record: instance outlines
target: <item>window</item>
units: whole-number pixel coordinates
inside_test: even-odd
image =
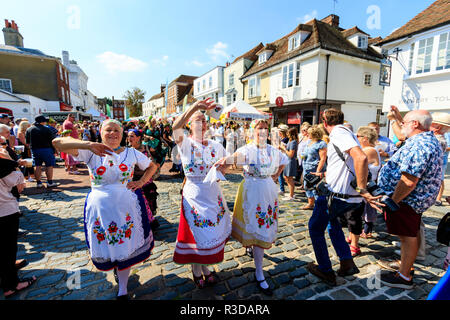
[[[249,98],[255,97],[260,95],[260,78],[256,76],[249,79]]]
[[[232,101],[231,103],[232,99],[232,96],[233,95],[229,94],[227,96],[227,106],[231,105]]]
[[[425,73],[430,71],[431,63],[431,57],[433,46],[433,42],[434,38],[432,37],[430,38],[419,41],[418,55],[417,59],[416,72],[418,74]]]
[[[450,69],[450,31],[449,33],[445,33],[440,35],[438,51],[438,58],[436,70]]]
[[[213,87],[212,86],[212,82],[213,83],[212,77],[209,77],[209,88]]]
[[[219,96],[218,93],[215,93],[215,101],[217,104],[219,100]]]
[[[8,92],[12,93],[12,87],[11,80],[9,79],[0,79],[0,89]]]
[[[296,75],[295,86],[300,86],[300,62],[297,62],[296,65]]]
[[[229,77],[229,84],[230,88],[232,86],[234,86],[234,74],[230,74]]]
[[[409,61],[408,70],[408,75],[411,75],[412,73],[413,61],[414,55],[415,43],[412,43],[410,49]]]
[[[206,88],[206,80],[204,79],[202,83],[202,89],[205,90]]]
[[[289,38],[288,47],[288,51],[294,50],[300,46],[300,33],[298,33],[293,36]]]
[[[200,82],[197,82],[197,92],[200,92]]]
[[[259,56],[259,64],[262,64],[266,62],[267,60],[267,53],[265,52],[263,53]]]
[[[63,71],[61,66],[59,63],[59,67],[60,77],[62,81],[63,79]]]
[[[363,48],[363,49],[367,48],[368,44],[366,43],[368,43],[367,38],[366,36],[358,36],[358,48]]]
[[[364,85],[368,86],[372,86],[372,75],[370,74],[366,74],[368,73],[364,74]]]
[[[62,96],[62,102],[65,102],[66,100],[65,95],[64,88],[61,88]]]
[[[288,87],[293,87],[294,81],[294,63],[291,64],[283,67],[283,77],[282,88],[284,89]]]

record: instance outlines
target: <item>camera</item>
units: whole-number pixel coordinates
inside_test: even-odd
[[[371,175],[369,171],[368,183],[366,187],[367,191],[373,196],[377,197],[378,196],[383,196],[380,200],[380,202],[386,205],[390,210],[390,211],[394,212],[400,209],[398,205],[389,197],[386,194],[374,181],[371,181]],[[357,188],[357,183],[356,178],[352,181],[351,181],[350,185],[355,189]]]
[[[315,189],[316,185],[321,181],[321,178],[318,176],[311,174],[313,173],[309,173],[305,175],[304,176],[305,185],[307,190],[311,190]]]
[[[331,193],[325,180],[326,179],[323,179],[318,176],[309,173],[304,176],[305,185],[307,190],[316,190],[319,196],[327,196],[331,194]]]

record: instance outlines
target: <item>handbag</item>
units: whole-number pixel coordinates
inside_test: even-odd
[[[438,242],[447,246],[449,246],[450,244],[450,212],[449,212],[442,218],[438,226],[436,236]]]

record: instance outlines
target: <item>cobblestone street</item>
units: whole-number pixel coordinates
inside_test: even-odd
[[[338,279],[339,286],[330,287],[306,271],[306,263],[315,260],[307,228],[311,211],[298,211],[301,202],[281,202],[278,239],[273,247],[265,252],[264,269],[271,285],[275,290],[272,299],[369,300],[414,300],[425,299],[432,288],[444,273],[442,267],[447,248],[435,241],[435,233],[438,223],[449,207],[433,207],[423,216],[426,227],[427,255],[426,261],[415,264],[415,288],[411,290],[394,289],[378,284],[374,276],[378,268],[375,260],[380,257],[395,257],[392,243],[396,238],[386,233],[381,215],[376,226],[375,239],[361,239],[361,249],[364,254],[354,259],[361,272],[355,276]],[[19,295],[14,299],[39,300],[106,300],[115,299],[118,289],[112,272],[101,272],[95,269],[89,258],[84,236],[83,219],[84,201],[89,188],[22,196],[20,203],[23,214],[20,223],[20,229],[29,233],[19,240],[17,259],[26,259],[31,263],[18,273],[20,277],[36,275],[39,280],[30,288]],[[225,248],[225,260],[215,268],[222,282],[211,288],[198,290],[193,283],[190,267],[177,265],[172,261],[178,227],[181,180],[175,178],[157,182],[159,195],[157,218],[161,226],[155,233],[155,245],[151,258],[144,263],[135,266],[132,270],[128,288],[131,295],[136,299],[217,299],[270,299],[258,292],[254,279],[254,265],[252,259],[245,254],[245,248],[232,239]],[[239,174],[227,175],[228,181],[222,184],[231,211],[238,184],[242,179]],[[327,235],[327,239],[335,271],[339,264]]]

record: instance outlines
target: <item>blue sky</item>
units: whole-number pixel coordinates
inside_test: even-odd
[[[333,12],[333,0],[306,1],[302,0],[226,0],[175,0],[171,1],[153,0],[36,0],[2,1],[0,7],[1,19],[15,20],[24,39],[25,47],[38,49],[47,54],[60,57],[62,50],[70,51],[70,58],[76,61],[89,77],[88,89],[98,97],[113,96],[119,100],[127,90],[135,86],[146,91],[146,99],[159,92],[161,84],[172,80],[181,74],[200,76],[218,65],[222,65],[252,48],[260,42],[273,42],[293,30],[297,25],[313,18],[322,19]],[[340,17],[340,27],[348,28],[356,25],[372,36],[386,36],[429,6],[434,0],[337,0],[335,13]],[[376,12],[380,13],[378,20],[374,19]],[[2,36],[0,42],[4,44]]]

